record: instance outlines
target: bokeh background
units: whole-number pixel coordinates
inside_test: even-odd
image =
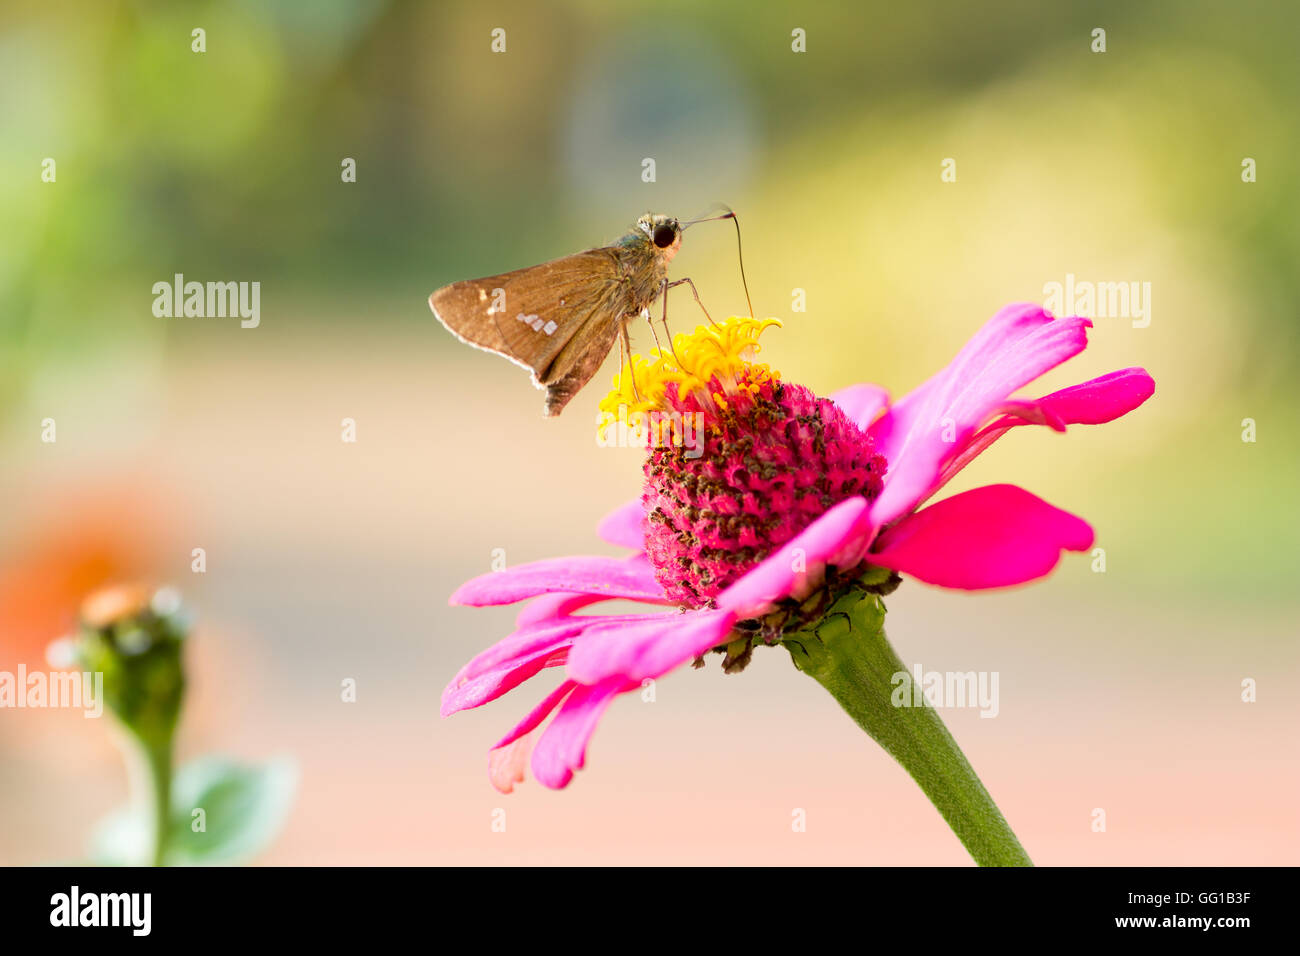
[[[486,748],[550,688],[534,684],[478,711],[439,719],[439,691],[468,657],[511,629],[512,610],[449,609],[446,595],[503,549],[510,563],[569,553],[614,553],[593,536],[596,519],[638,492],[639,453],[596,446],[595,406],[614,363],[553,422],[519,368],[457,344],[432,318],[425,300],[443,283],[523,266],[614,239],[646,209],[690,216],[721,200],[739,210],[755,309],[788,321],[765,338],[764,359],[820,392],[871,380],[901,394],[936,370],[1003,303],[1043,299],[1045,282],[1151,282],[1151,325],[1098,317],[1087,352],[1035,388],[1038,393],[1119,367],[1145,365],[1159,384],[1147,406],[1106,428],[1014,434],[965,473],[958,488],[1010,479],[1095,523],[1107,570],[1070,555],[1050,580],[1016,591],[969,596],[909,583],[891,598],[890,634],[902,658],[930,669],[999,671],[1000,716],[948,710],[948,725],[1039,864],[1294,864],[1300,859],[1297,616],[1300,189],[1296,5],[1258,2],[712,3],[163,2],[18,0],[0,15],[0,669],[40,665],[44,643],[69,629],[80,596],[105,580],[140,579],[180,586],[197,620],[181,758],[213,750],[251,759],[290,754],[302,772],[297,809],[264,863],[969,863],[967,855],[909,779],[777,650],[761,654],[742,676],[686,669],[661,681],[653,705],[630,696],[612,707],[573,786],[555,794],[530,781],[505,798],[486,782]],[[0,712],[0,862],[76,859],[94,822],[126,798],[127,783],[107,725],[64,710]],[[181,271],[188,279],[261,282],[261,327],[215,318],[155,318],[151,286]],[[692,276],[714,314],[744,311],[732,230],[725,222],[693,229],[672,273]],[[699,320],[689,295],[674,293],[669,320],[680,330]],[[192,548],[206,548],[207,573],[190,572]],[[191,53],[192,28],[206,29],[207,53]],[[342,418],[357,421],[356,444],[340,441]],[[57,420],[57,443],[41,442],[42,419]],[[343,158],[356,159],[357,182],[340,182]],[[1258,681],[1258,702],[1241,702],[1243,679]],[[807,53],[791,52],[793,28],[806,29]],[[57,160],[57,182],[41,182],[43,158]],[[641,181],[642,158],[656,159],[657,182]],[[1242,182],[1243,158],[1257,160],[1257,183]],[[791,832],[793,809],[807,811],[807,833]],[[506,29],[506,53],[490,52],[495,27]],[[1093,808],[1107,811],[1107,832],[1091,831]],[[941,183],[941,161],[952,157],[958,181]],[[791,313],[794,288],[806,290],[807,312]],[[1095,27],[1106,29],[1107,52],[1091,52]]]

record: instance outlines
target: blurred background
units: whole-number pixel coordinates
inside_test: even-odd
[[[902,658],[931,670],[1000,672],[1000,716],[948,710],[944,719],[1038,864],[1295,864],[1300,856],[1296,623],[1300,237],[1300,64],[1294,52],[1300,9],[1283,3],[802,3],[500,3],[18,1],[0,13],[0,583],[0,670],[42,666],[44,645],[70,628],[80,597],[100,583],[131,578],[180,586],[196,619],[180,757],[216,750],[251,760],[286,754],[300,765],[298,805],[265,863],[970,863],[917,787],[780,650],[761,653],[742,676],[687,669],[661,680],[654,703],[620,699],[593,738],[586,771],[559,794],[530,781],[503,797],[486,782],[486,749],[553,686],[535,682],[484,708],[441,720],[438,695],[465,660],[511,630],[514,611],[448,608],[446,595],[503,551],[510,564],[569,553],[615,553],[593,536],[597,519],[638,492],[639,453],[596,446],[594,416],[615,361],[553,422],[521,369],[458,344],[429,314],[427,295],[446,282],[518,268],[615,239],[647,209],[688,217],[721,200],[739,211],[755,310],[787,321],[764,339],[764,360],[822,393],[870,380],[900,395],[933,373],[1004,303],[1044,299],[1048,282],[1150,282],[1149,325],[1098,315],[1088,351],[1031,389],[1036,394],[1131,364],[1150,369],[1158,392],[1140,411],[1102,429],[1022,430],[966,471],[956,488],[1011,480],[1094,523],[1107,568],[1074,554],[1046,581],[1022,590],[971,596],[908,583],[890,599],[890,635]],[[76,859],[92,824],[125,799],[128,783],[104,722],[61,710],[0,710],[0,863]],[[260,326],[244,330],[235,318],[156,318],[152,285],[179,272],[189,280],[261,282]],[[745,311],[730,225],[693,228],[671,274],[692,277],[714,315]],[[679,332],[701,317],[680,289],[668,317]],[[791,832],[793,809],[807,811],[807,833]],[[1241,702],[1244,679],[1257,681],[1258,702]],[[192,53],[192,29],[206,30],[206,53]]]

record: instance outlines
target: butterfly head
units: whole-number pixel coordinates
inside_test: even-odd
[[[646,236],[649,243],[665,263],[670,262],[680,248],[683,228],[679,221],[674,217],[658,214],[646,214],[637,221],[637,229]]]

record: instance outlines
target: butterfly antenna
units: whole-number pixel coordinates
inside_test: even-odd
[[[738,218],[732,209],[725,204],[719,202],[710,207],[709,212],[722,211],[721,215],[704,215],[691,220],[683,224],[683,229],[700,222],[715,221],[723,219],[730,219],[734,222],[737,234],[738,258],[742,281],[751,318],[754,317],[754,313],[746,279],[743,262],[743,255],[740,230]]]
[[[747,285],[743,262],[743,253],[741,245],[741,238],[740,229],[737,216],[734,212],[730,212],[723,218],[731,218],[735,224],[737,234],[738,252],[738,259],[742,281],[751,318],[755,317],[751,299]]]

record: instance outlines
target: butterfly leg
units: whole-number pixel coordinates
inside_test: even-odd
[[[668,299],[667,292],[672,286],[680,283],[670,283],[666,278],[661,285],[661,295],[663,303],[663,309],[661,321],[670,345],[670,349],[679,368],[682,368],[682,363],[676,352],[672,334],[667,325],[667,311]],[[653,333],[653,322],[650,321],[651,328]],[[660,354],[662,355],[662,349],[660,346]],[[657,335],[656,337],[656,344],[658,344]]]
[[[663,355],[661,342],[659,341],[656,330],[653,324],[653,320],[647,308],[642,314],[645,319],[652,334],[658,354]],[[666,316],[666,301],[665,303],[665,318]]]
[[[704,313],[710,324],[717,326],[718,322],[714,321],[703,303],[693,282],[690,278],[683,278],[672,282],[666,282],[665,289],[665,299],[667,290],[682,284],[688,284],[690,287],[697,304]]]
[[[623,337],[619,337],[619,365],[618,390],[621,394],[623,387],[623,375],[626,362],[626,348]]]
[[[634,366],[632,360],[633,355],[628,328],[628,323],[624,320],[621,324],[621,340],[620,351],[621,355],[625,353],[627,357],[626,365],[631,375],[634,396],[638,402],[642,401],[637,385]],[[620,364],[620,393],[622,389],[622,380],[623,366]]]

